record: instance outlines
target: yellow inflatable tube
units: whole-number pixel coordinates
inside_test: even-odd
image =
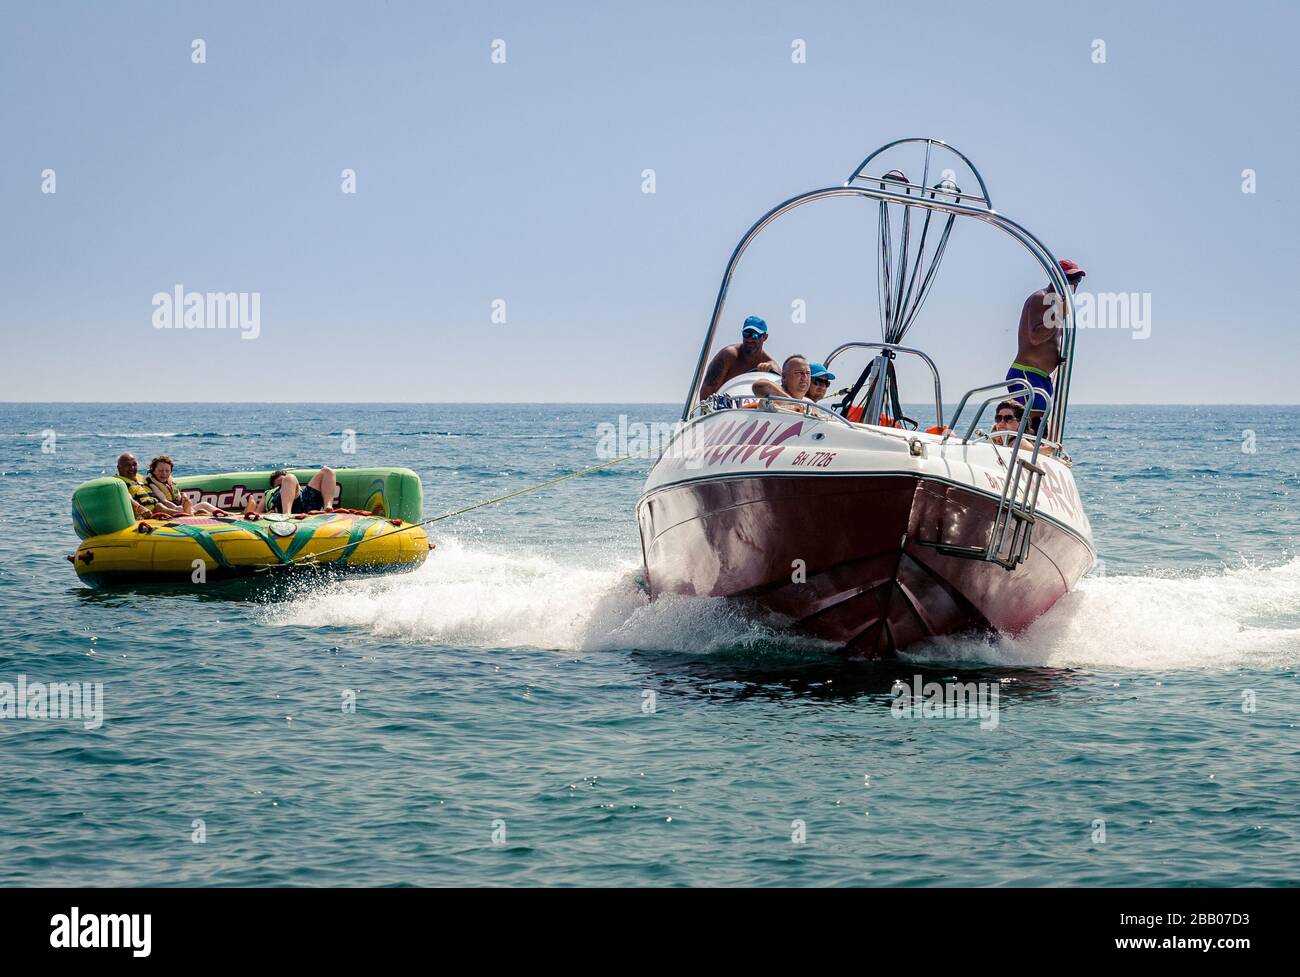
[[[166,520],[141,520],[135,527],[83,540],[72,560],[79,578],[91,586],[171,581],[197,584],[237,576],[270,575],[305,567],[374,572],[413,569],[423,562],[431,548],[425,528],[370,515],[336,513],[251,521],[208,517],[184,517]]]
[[[405,469],[379,470],[340,470],[338,505],[364,505],[368,508],[291,515],[267,514],[259,517],[198,515],[136,519],[131,513],[124,482],[103,478],[86,483],[74,495],[74,522],[83,542],[69,559],[81,581],[93,587],[138,583],[171,582],[192,585],[236,577],[269,578],[305,568],[360,572],[389,572],[416,569],[432,547],[420,520],[419,477]],[[270,472],[198,477],[180,481],[181,489],[209,492],[261,498]]]

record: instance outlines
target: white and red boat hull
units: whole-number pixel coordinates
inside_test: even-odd
[[[1088,571],[1094,560],[1091,533],[1068,466],[1052,458],[1039,458],[1045,473],[1028,558],[1010,571],[997,563],[944,554],[938,547],[985,547],[994,524],[1009,451],[986,443],[941,442],[937,436],[801,417],[790,413],[731,410],[705,415],[685,427],[678,444],[653,469],[637,511],[650,593],[750,598],[793,621],[801,630],[841,645],[852,655],[881,658],[929,637],[975,629],[1017,633],[1046,611]]]

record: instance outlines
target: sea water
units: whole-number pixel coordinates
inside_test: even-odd
[[[68,499],[79,481],[111,472],[118,453],[173,455],[179,474],[292,466],[409,466],[424,478],[426,516],[454,509],[600,462],[600,424],[672,422],[672,405],[8,405],[0,405],[0,681],[100,687],[101,722],[24,712],[0,718],[0,884],[53,885],[687,885],[1279,885],[1300,883],[1300,562],[1297,558],[1300,407],[1072,407],[1068,445],[1101,560],[1093,574],[1020,637],[946,637],[890,663],[853,663],[724,599],[645,599],[634,507],[650,462],[632,461],[431,526],[437,548],[414,574],[248,587],[85,589],[63,557],[75,549]],[[899,688],[993,689],[997,719],[899,707]]]

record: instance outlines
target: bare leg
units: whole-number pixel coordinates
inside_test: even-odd
[[[279,481],[280,493],[277,501],[281,513],[287,515],[291,514],[294,503],[297,499],[300,489],[300,484],[295,476],[291,473],[286,475]]]
[[[326,511],[332,510],[337,487],[337,479],[333,470],[325,465],[313,478],[308,486],[315,489],[323,496],[323,506]]]

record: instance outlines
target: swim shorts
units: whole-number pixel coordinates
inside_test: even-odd
[[[1054,386],[1050,375],[1034,367],[1014,362],[1006,375],[1006,380],[1021,379],[1025,380],[1037,391],[1043,391],[1049,399],[1054,393]],[[1036,393],[1031,407],[1031,411],[1047,411],[1049,401]],[[1026,397],[1021,386],[1009,386],[1009,391],[1014,394],[1009,399],[1022,404]]]
[[[310,486],[303,486],[291,509],[294,514],[320,510],[324,508],[324,499],[322,494],[316,489]]]

